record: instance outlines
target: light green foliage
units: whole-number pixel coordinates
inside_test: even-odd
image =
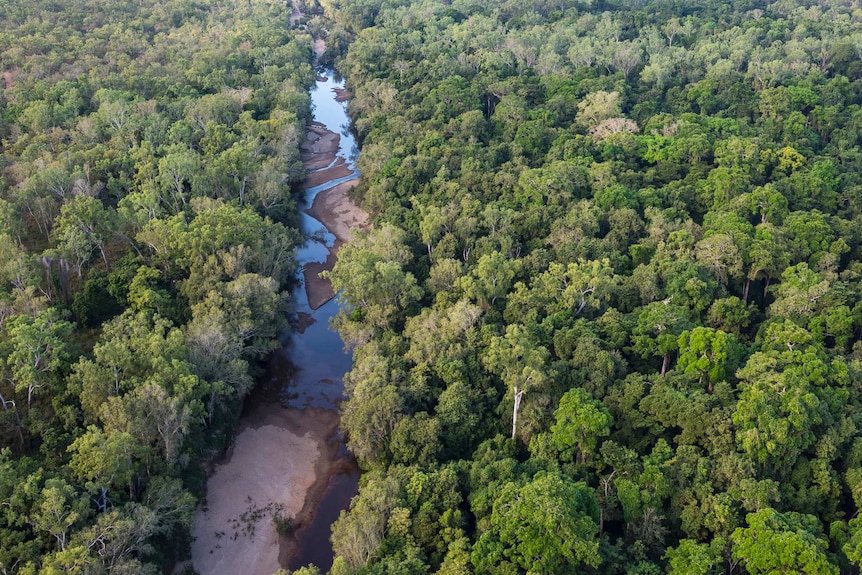
[[[737,440],[744,451],[769,469],[788,470],[801,453],[815,442],[817,429],[821,426],[827,427],[834,422],[841,407],[842,398],[846,396],[845,384],[846,366],[839,362],[829,362],[817,345],[812,343],[811,334],[788,321],[770,324],[767,329],[763,350],[752,355],[738,374],[741,392],[734,416],[734,422],[738,427]]]
[[[723,572],[722,557],[725,545],[725,539],[718,537],[708,544],[699,543],[689,539],[683,539],[676,548],[668,549],[666,556],[668,560],[668,574],[673,575],[717,575]]]
[[[581,388],[576,387],[566,392],[561,399],[555,414],[556,423],[550,428],[554,443],[561,452],[576,450],[578,460],[583,462],[586,457],[594,453],[599,438],[609,435],[613,418],[606,408],[589,394]]]
[[[342,511],[332,528],[332,537],[333,549],[337,556],[343,559],[349,567],[355,568],[366,565],[378,551],[386,532],[390,514],[398,504],[398,484],[391,478],[384,477],[379,474],[374,474],[365,479],[361,494],[352,501],[349,510]]]
[[[733,557],[744,565],[748,572],[754,574],[782,572],[796,574],[839,574],[839,568],[831,563],[827,554],[827,543],[822,534],[822,528],[815,517],[796,513],[782,514],[771,508],[766,508],[758,512],[747,515],[747,527],[738,529],[732,534],[733,550]]]
[[[70,532],[72,527],[85,521],[90,514],[89,504],[86,496],[79,495],[73,487],[61,479],[49,479],[35,503],[32,513],[28,520],[36,530],[46,532],[54,538],[58,551],[65,550],[70,538]]]
[[[67,339],[74,329],[74,325],[63,319],[60,311],[55,308],[50,308],[33,317],[22,315],[9,318],[6,322],[9,349],[6,361],[15,391],[22,399],[26,397],[26,405],[29,410],[37,394],[45,393],[51,386],[59,383],[59,373],[68,358]]]
[[[704,378],[711,393],[715,382],[724,381],[734,372],[743,351],[734,335],[710,328],[697,327],[692,330],[684,332],[680,335],[679,342],[680,353],[677,368],[687,374],[698,374],[700,383],[704,383]]]
[[[98,487],[109,487],[115,489],[127,488],[134,476],[136,459],[144,453],[142,447],[130,433],[119,431],[106,433],[98,427],[90,426],[84,434],[78,438],[69,446],[68,451],[72,454],[69,466],[78,479],[90,481]]]
[[[340,298],[349,305],[359,310],[372,326],[383,329],[390,328],[399,310],[419,299],[423,292],[412,273],[403,268],[412,259],[404,240],[403,232],[392,226],[385,226],[365,236],[361,236],[346,246],[339,253],[339,258],[332,271],[323,273],[332,281],[333,288],[341,293]]]
[[[502,546],[500,555],[522,569],[540,574],[565,573],[577,573],[581,565],[598,566],[601,561],[597,542],[599,509],[594,493],[585,485],[553,473],[541,473],[521,488],[511,482],[505,486],[495,503],[491,519],[491,531],[483,535],[483,539],[497,539]],[[474,551],[474,564],[479,570],[489,558],[477,556]]]

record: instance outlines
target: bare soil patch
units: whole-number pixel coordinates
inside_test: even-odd
[[[345,243],[351,240],[351,228],[366,229],[369,217],[367,213],[354,203],[348,193],[358,184],[358,180],[351,180],[339,184],[317,195],[312,206],[305,212],[324,224],[338,239]]]
[[[337,240],[332,248],[325,262],[314,262],[305,264],[303,268],[303,272],[308,302],[311,309],[315,310],[330,301],[335,295],[334,290],[329,279],[320,277],[320,272],[331,270],[337,259],[337,253],[343,242]]]
[[[325,168],[331,165],[335,162],[340,140],[340,135],[330,131],[320,123],[312,122],[308,127],[307,137],[305,142],[301,145],[301,158],[307,170],[311,172]]]

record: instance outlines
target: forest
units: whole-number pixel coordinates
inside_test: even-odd
[[[293,30],[282,2],[189,0],[6,0],[0,4],[0,408],[0,574],[160,574],[187,555],[195,505],[202,496],[209,462],[224,448],[261,362],[284,330],[296,266],[293,255],[299,237],[292,185],[305,175],[298,153],[310,115],[308,90],[314,81],[311,35]]]
[[[350,447],[365,469],[359,494],[332,528],[337,557],[330,574],[691,574],[858,573],[862,560],[862,342],[862,147],[862,10],[857,2],[793,0],[731,2],[511,0],[322,0],[330,25],[327,54],[355,94],[349,106],[362,147],[357,199],[378,218],[372,230],[343,249],[330,275],[344,306],[335,324],[354,354],[342,419]]]
[[[636,0],[319,0],[323,16],[291,28],[289,6],[272,0],[5,0],[0,12],[0,574],[161,573],[188,552],[190,526],[211,459],[224,447],[260,364],[285,328],[299,235],[293,188],[304,176],[298,152],[309,120],[313,33],[326,38],[325,62],[343,74],[353,94],[349,107],[362,148],[356,199],[376,218],[373,228],[342,248],[330,276],[343,305],[334,325],[355,356],[341,418],[348,445],[364,469],[360,491],[333,526],[334,575],[469,574],[745,575],[858,573],[862,562],[862,198],[862,7],[849,0]]]

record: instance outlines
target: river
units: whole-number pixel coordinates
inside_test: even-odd
[[[339,310],[327,282],[320,282],[316,273],[331,266],[339,245],[349,240],[349,226],[364,226],[367,216],[349,201],[347,193],[359,177],[354,165],[359,152],[350,130],[342,83],[325,70],[311,93],[315,120],[303,149],[303,159],[309,171],[301,214],[301,228],[306,241],[296,255],[305,272],[294,292],[294,329],[282,339],[282,346],[272,354],[260,384],[246,401],[233,446],[215,468],[207,484],[207,502],[199,509],[193,530],[192,561],[200,575],[272,575],[280,566],[292,569],[314,562],[324,573],[333,563],[328,529],[358,489],[358,470],[338,431],[338,408],[343,396],[343,375],[351,368],[351,359],[336,332],[329,329],[329,320]],[[276,517],[291,517],[296,528],[290,536],[278,535],[275,524]]]

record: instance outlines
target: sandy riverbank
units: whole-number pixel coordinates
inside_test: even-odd
[[[203,575],[271,575],[286,563],[295,550],[295,539],[277,534],[274,516],[291,517],[297,525],[308,525],[331,478],[348,463],[339,452],[340,442],[335,440],[340,415],[336,411],[306,407],[301,409],[282,407],[277,398],[257,399],[252,396],[233,444],[221,462],[217,463],[208,482],[206,504],[199,508],[193,530],[192,561],[195,569]],[[321,271],[333,268],[339,247],[350,239],[350,229],[367,227],[368,215],[351,201],[347,194],[359,181],[350,180],[318,194],[307,213],[324,224],[337,238],[325,262],[306,264],[304,271],[310,308],[316,309],[334,297],[330,282],[317,276]],[[337,158],[340,136],[316,121],[308,125],[308,137],[302,148],[302,159],[310,175],[302,186],[307,189],[349,176],[352,172],[342,158]],[[311,314],[303,313],[296,318],[296,330],[301,333],[316,321]]]
[[[315,466],[321,455],[321,440],[309,431],[301,435],[288,429],[290,413],[276,404],[267,416],[269,422],[257,426],[245,424],[238,434],[226,460],[217,466],[208,483],[208,498],[205,507],[201,509],[193,530],[192,554],[195,570],[204,575],[233,575],[239,573],[271,575],[279,569],[279,535],[274,521],[275,517],[295,517],[303,510],[306,494],[316,480]]]

